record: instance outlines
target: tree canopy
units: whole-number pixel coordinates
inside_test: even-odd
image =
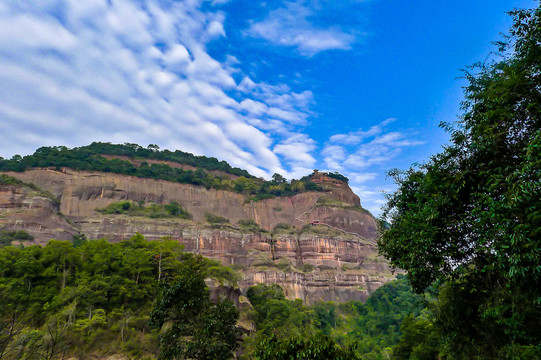
[[[288,359],[292,356],[296,359],[358,359],[373,360],[387,358],[392,352],[392,347],[397,344],[401,336],[401,323],[408,316],[418,317],[425,305],[422,296],[414,293],[403,275],[399,274],[395,280],[380,287],[363,303],[359,301],[351,301],[344,303],[325,302],[306,306],[298,299],[293,301],[286,299],[282,288],[276,284],[267,285],[259,283],[248,290],[247,295],[255,311],[256,333],[245,340],[243,348],[246,359]]]
[[[187,292],[171,303],[172,307],[180,301],[189,302],[198,309],[204,309],[197,316],[199,336],[208,340],[209,349],[227,346],[234,347],[237,339],[225,338],[231,342],[224,344],[207,335],[223,330],[217,325],[234,323],[236,310],[225,300],[216,305],[208,306],[208,290],[203,279],[208,277],[233,284],[237,278],[232,270],[214,261],[183,252],[179,242],[165,238],[159,241],[146,241],[142,235],[136,234],[128,240],[113,244],[103,240],[86,240],[82,235],[72,242],[52,240],[44,247],[36,245],[25,247],[5,246],[0,248],[0,359],[54,359],[71,357],[88,358],[100,355],[124,354],[130,358],[144,358],[158,351],[158,332],[152,329],[148,323],[154,300],[160,295],[160,288],[168,288],[182,280],[198,287],[196,292]]]
[[[238,345],[236,341],[237,331],[235,327],[239,314],[232,302],[228,299],[219,299],[217,303],[210,303],[208,289],[205,283],[208,266],[204,258],[200,256],[194,256],[182,263],[180,267],[177,280],[162,286],[160,294],[153,307],[150,317],[150,324],[159,329],[165,328],[160,335],[160,350],[158,359],[189,359],[224,360],[232,357],[232,353]]]
[[[322,189],[312,181],[310,175],[298,180],[293,179],[289,182],[279,174],[273,174],[273,180],[268,181],[252,176],[245,170],[232,167],[225,161],[219,161],[215,158],[195,155],[177,150],[173,152],[167,150],[159,151],[157,146],[152,144],[145,148],[135,144],[126,143],[121,145],[117,144],[95,142],[90,145],[70,149],[64,146],[42,147],[36,150],[34,154],[25,156],[15,155],[10,160],[0,158],[0,171],[11,171],[20,172],[35,168],[51,167],[56,169],[67,168],[83,171],[91,171],[108,172],[144,178],[157,179],[180,183],[197,185],[220,190],[234,191],[245,195],[254,201],[282,196],[290,196],[307,191],[316,191]],[[7,178],[0,177],[0,184],[8,184]],[[180,165],[188,165],[197,169],[182,169]],[[216,170],[221,171],[222,175],[214,174]]]
[[[531,10],[516,10],[511,12],[515,22],[506,40],[498,43],[499,56],[493,60],[470,67],[464,74],[469,83],[465,88],[465,99],[462,104],[463,114],[455,124],[441,124],[451,135],[451,143],[424,164],[405,171],[391,171],[398,188],[390,197],[382,219],[392,225],[383,233],[379,243],[380,252],[390,259],[393,265],[406,270],[416,291],[422,291],[435,281],[445,282],[440,291],[439,307],[437,319],[447,342],[447,352],[455,357],[504,358],[521,352],[525,354],[541,342],[541,39],[541,8]]]

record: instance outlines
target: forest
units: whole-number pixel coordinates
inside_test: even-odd
[[[104,240],[88,240],[78,236],[72,242],[52,240],[45,246],[7,246],[0,248],[0,359],[51,359],[71,357],[86,358],[97,355],[123,354],[133,359],[148,358],[168,359],[181,358],[208,359],[227,359],[239,348],[244,359],[271,359],[264,353],[288,343],[313,338],[313,343],[302,345],[308,350],[313,346],[327,345],[329,354],[350,351],[352,358],[377,359],[391,352],[400,339],[400,326],[403,318],[420,316],[427,305],[422,295],[413,294],[404,275],[377,290],[364,304],[356,300],[342,304],[328,302],[307,306],[300,300],[287,300],[280,286],[260,284],[249,289],[248,295],[252,308],[240,314],[229,299],[220,299],[215,303],[210,302],[206,279],[213,279],[224,286],[236,287],[241,275],[215,261],[183,251],[178,242],[166,238],[159,241],[147,241],[138,233],[130,239],[114,244]],[[239,315],[243,321],[255,322],[256,331],[242,338],[236,326]],[[183,341],[178,341],[179,334],[185,337]]]
[[[117,244],[78,237],[71,242],[51,240],[45,247],[8,245],[27,236],[23,233],[1,232],[0,258],[0,359],[51,359],[121,353],[132,358],[183,359],[229,359],[236,352],[244,359],[478,359],[541,359],[541,7],[531,10],[512,10],[513,24],[509,34],[496,44],[497,52],[489,59],[465,70],[463,113],[455,123],[442,125],[452,138],[442,151],[423,163],[404,170],[391,170],[397,189],[389,195],[382,217],[378,249],[392,265],[406,273],[375,291],[366,302],[304,304],[301,300],[288,300],[279,285],[255,285],[246,292],[252,309],[239,311],[228,298],[210,301],[209,278],[224,286],[236,286],[240,278],[236,272],[212,260],[184,252],[177,242],[166,239],[150,242],[138,234]],[[83,152],[61,148],[42,148],[33,155],[0,161],[0,171],[22,171],[30,167],[67,166],[75,169],[107,171],[176,181],[199,181],[201,185],[217,188],[203,170],[190,172],[191,180],[183,180],[186,172],[157,164],[136,167],[127,161],[103,159],[103,143]],[[295,190],[278,175],[271,181],[259,183],[245,174],[228,187],[236,191],[264,197]],[[177,208],[148,209],[122,205],[101,211],[161,212],[169,216],[190,216]],[[256,330],[241,335],[235,323],[253,321]],[[150,147],[137,156],[150,158],[157,149]],[[296,191],[314,186],[305,181]]]
[[[28,169],[49,167],[57,169],[66,168],[83,171],[91,171],[108,172],[144,178],[157,179],[186,184],[204,186],[208,189],[212,189],[232,191],[243,194],[250,200],[255,201],[282,196],[289,196],[308,191],[318,191],[323,190],[312,181],[309,175],[301,179],[288,181],[279,174],[274,174],[271,180],[267,180],[256,178],[244,170],[231,167],[227,162],[203,156],[196,156],[179,150],[172,152],[168,150],[160,151],[156,145],[149,145],[146,149],[136,144],[116,144],[95,142],[90,145],[71,149],[63,146],[49,147],[42,147],[36,150],[34,154],[26,156],[15,155],[10,159],[0,159],[0,171],[12,171],[21,172]],[[158,160],[193,166],[197,170],[187,170],[164,163],[150,163],[144,160]],[[117,156],[125,156],[133,160],[143,160],[138,167],[132,161],[116,158],[108,158],[104,155]],[[330,173],[333,177],[347,182],[347,178],[337,173]],[[224,175],[214,175],[209,172],[215,170],[223,171]],[[233,174],[236,178],[229,176]]]
[[[397,358],[436,358],[417,355],[434,346],[439,347],[436,354],[445,359],[541,359],[541,63],[541,8],[530,10],[511,11],[514,23],[509,35],[498,43],[498,52],[493,59],[469,68],[464,74],[468,82],[462,107],[464,112],[455,124],[441,124],[451,134],[451,141],[442,152],[431,157],[427,162],[404,171],[391,171],[398,189],[389,196],[383,217],[390,225],[379,240],[379,252],[390,260],[391,264],[406,271],[413,288],[420,293],[438,283],[438,295],[425,317],[410,317],[403,324],[404,335],[394,353]]]

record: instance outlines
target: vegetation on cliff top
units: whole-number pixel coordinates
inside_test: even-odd
[[[279,174],[274,174],[271,181],[256,178],[244,170],[232,167],[224,161],[202,156],[197,156],[177,150],[173,152],[167,150],[159,151],[155,145],[149,145],[148,149],[135,144],[127,144],[121,145],[95,142],[88,146],[69,149],[63,146],[39,148],[34,154],[22,157],[17,154],[8,160],[0,158],[0,171],[13,171],[20,172],[33,168],[53,167],[59,169],[64,167],[76,170],[108,172],[145,178],[158,179],[180,183],[204,186],[208,189],[226,190],[243,194],[253,201],[281,196],[289,196],[308,191],[316,191],[322,189],[307,176],[299,180],[294,179],[289,182]],[[149,163],[143,160],[138,167],[133,162],[116,158],[110,159],[102,155],[126,156],[133,159],[169,161],[194,166],[198,170],[186,170],[163,163]],[[207,171],[220,170],[227,175],[215,176]],[[227,174],[240,176],[234,180]]]
[[[94,142],[89,145],[70,149],[63,146],[39,148],[33,155],[22,157],[15,155],[8,163],[3,165],[9,167],[11,171],[23,171],[28,168],[35,167],[53,167],[57,166],[85,170],[95,170],[84,168],[89,167],[98,166],[98,164],[88,164],[92,162],[91,158],[102,155],[123,156],[136,160],[142,160],[146,159],[153,160],[169,161],[187,165],[206,170],[216,170],[224,172],[231,175],[242,176],[249,178],[254,177],[245,170],[238,168],[231,167],[228,163],[212,157],[198,156],[178,150],[173,152],[168,150],[159,150],[158,146],[152,144],[145,148],[139,145],[127,143],[123,144],[117,144],[98,142]]]

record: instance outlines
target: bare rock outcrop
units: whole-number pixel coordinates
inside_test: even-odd
[[[74,234],[80,233],[59,211],[59,203],[49,194],[41,192],[26,186],[14,185],[0,185],[0,229],[16,231],[23,230],[34,236],[37,243],[43,243],[43,239],[48,239],[71,240]],[[27,245],[34,242],[26,242]]]
[[[66,239],[83,232],[89,239],[106,238],[112,241],[127,239],[138,231],[151,241],[168,235],[183,244],[186,250],[216,259],[242,272],[243,277],[239,285],[242,292],[255,283],[279,283],[289,298],[301,298],[310,303],[321,300],[330,301],[365,300],[371,292],[394,277],[388,264],[378,256],[375,244],[378,223],[371,215],[360,207],[360,200],[344,182],[319,174],[313,179],[325,190],[321,192],[306,192],[290,197],[281,197],[254,202],[237,193],[159,180],[146,179],[108,173],[82,172],[70,170],[35,169],[24,172],[7,174],[28,183],[32,183],[47,192],[49,198],[38,194],[30,188],[12,185],[0,187],[0,228],[24,229],[33,235],[38,243],[44,244],[51,238]],[[192,220],[147,218],[122,215],[103,215],[95,210],[111,203],[125,200],[166,204],[176,200],[194,216]],[[233,226],[212,229],[204,220],[207,212],[228,218]],[[252,219],[263,229],[255,232],[244,232],[234,226],[238,221]]]

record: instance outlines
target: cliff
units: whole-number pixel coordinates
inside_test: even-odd
[[[320,173],[314,175],[313,180],[321,186],[322,192],[306,192],[290,197],[279,197],[255,202],[247,200],[242,194],[192,185],[106,173],[43,169],[33,169],[21,173],[11,172],[7,174],[24,182],[35,184],[41,191],[20,185],[0,185],[0,228],[12,230],[24,230],[33,235],[36,243],[43,244],[52,238],[67,240],[78,234],[84,234],[91,239],[104,237],[116,242],[128,238],[138,231],[150,240],[170,236],[185,245],[185,249],[220,261],[242,272],[243,278],[240,284],[243,292],[254,283],[277,283],[283,286],[289,298],[301,298],[310,303],[319,300],[346,301],[352,299],[364,300],[371,292],[393,277],[387,263],[377,256],[375,245],[377,222],[370,214],[361,208],[359,199],[345,183]],[[139,216],[105,215],[95,211],[112,203],[126,200],[148,203],[167,204],[175,200],[192,214],[192,220],[170,219],[155,219]],[[205,213],[212,213],[229,219],[232,225],[213,227],[205,221]],[[234,224],[246,220],[253,220],[260,226],[260,230],[247,230]],[[321,225],[308,225],[315,221]]]

